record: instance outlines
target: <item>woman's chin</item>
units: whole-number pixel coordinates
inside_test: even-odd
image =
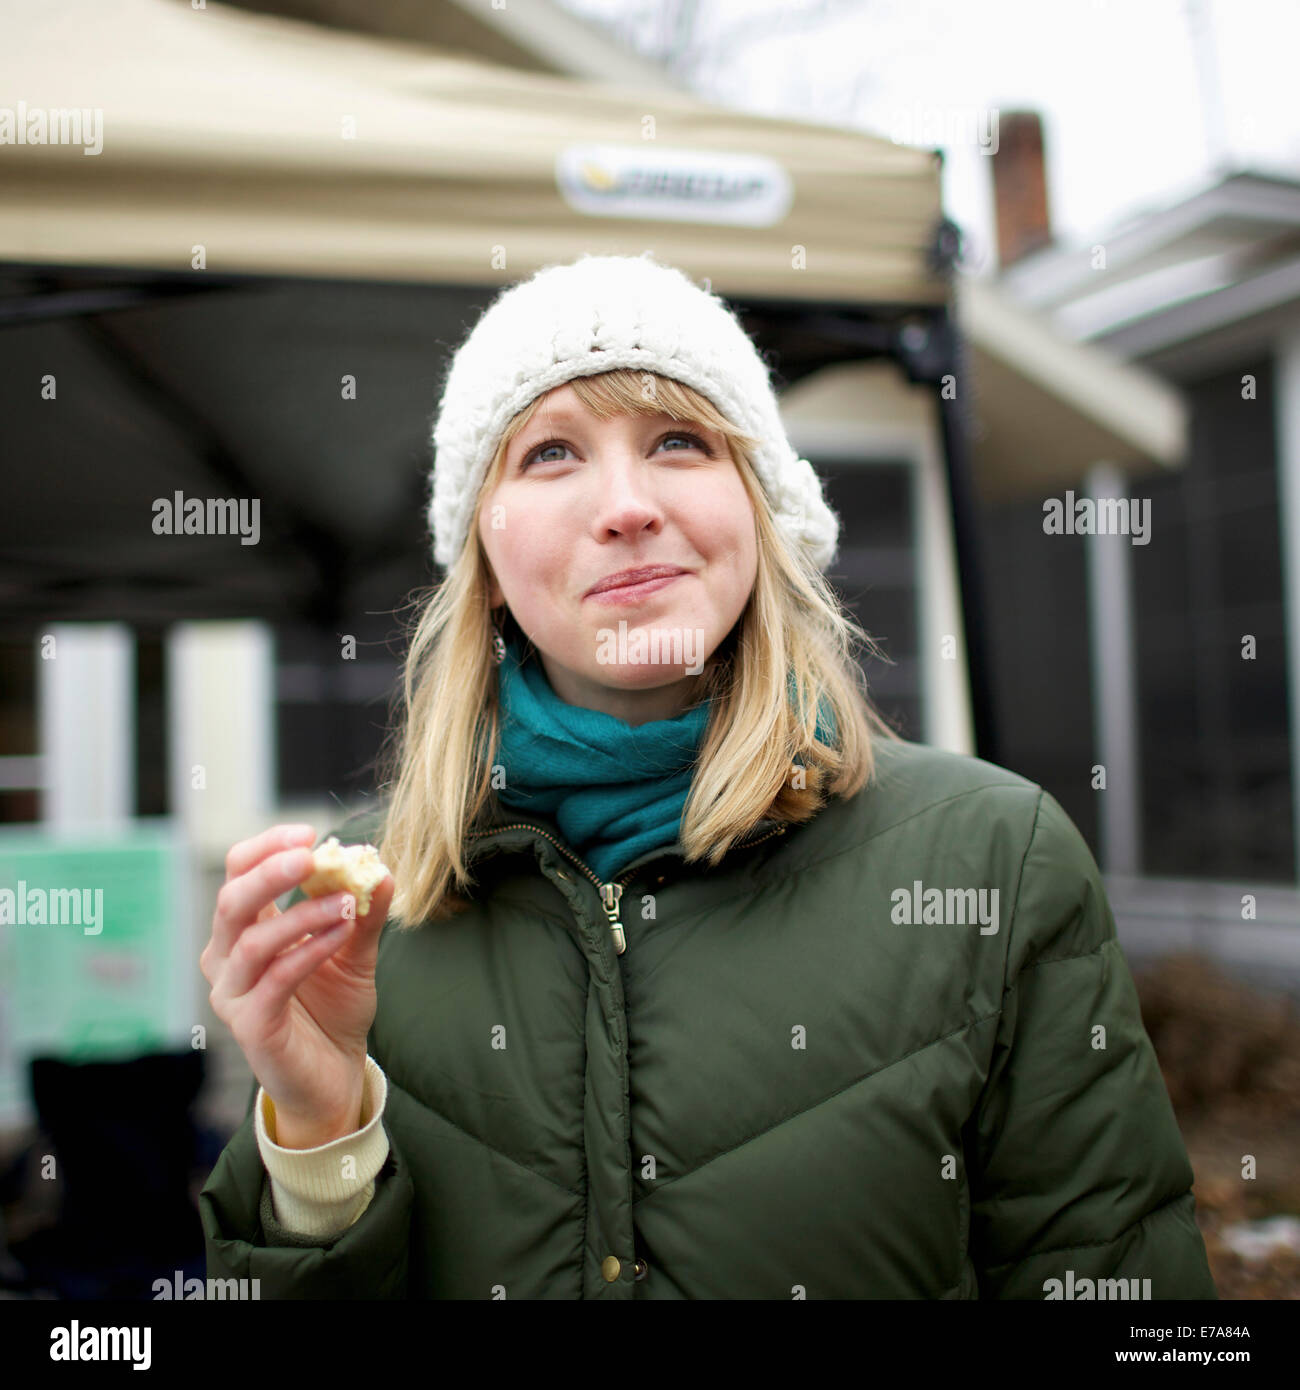
[[[629,662],[625,663],[598,666],[593,675],[594,679],[606,685],[626,690],[645,690],[659,688],[680,682],[691,674],[681,664],[647,663],[638,664]]]
[[[631,669],[658,668],[669,673],[664,679],[679,679],[684,675],[698,673],[712,649],[708,644],[707,629],[690,622],[690,614],[679,615],[684,620],[678,623],[670,610],[653,618],[637,617],[608,618],[598,624],[593,631],[593,641],[598,663]]]

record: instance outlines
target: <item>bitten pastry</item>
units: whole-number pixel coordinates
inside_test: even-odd
[[[371,895],[389,872],[380,859],[376,848],[370,844],[342,846],[336,836],[331,836],[314,850],[314,872],[301,885],[303,892],[314,899],[338,891],[345,891],[355,895],[357,916],[362,918],[370,911]]]

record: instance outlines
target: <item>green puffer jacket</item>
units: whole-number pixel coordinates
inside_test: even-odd
[[[1217,1299],[1194,1212],[1193,1176],[1092,855],[1057,801],[1028,780],[985,762],[912,743],[878,744],[878,776],[856,798],[833,800],[802,826],[762,823],[714,869],[685,863],[677,847],[651,851],[625,868],[617,908],[545,818],[507,813],[473,841],[475,901],[457,918],[380,936],[377,1013],[367,1046],[389,1081],[383,1124],[392,1146],[369,1205],[351,1228],[317,1245],[292,1245],[260,1221],[265,1178],[250,1113],[219,1158],[200,1197],[210,1278],[259,1278],[262,1298],[610,1299],[1045,1299],[1060,1280],[1067,1294],[1108,1298]],[[377,811],[336,832],[346,844],[374,837]]]

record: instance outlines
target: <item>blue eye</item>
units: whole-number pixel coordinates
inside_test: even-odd
[[[544,442],[533,449],[519,463],[519,472],[526,471],[533,462],[544,462],[556,460],[543,460],[538,456],[554,448],[570,448],[565,442],[557,439]],[[687,432],[673,431],[664,435],[659,441],[659,447],[671,439],[679,439],[687,441],[709,457],[713,457],[713,452],[705,441],[698,436]],[[669,452],[679,452],[674,449]]]
[[[710,453],[708,445],[701,439],[697,436],[687,433],[676,432],[665,436],[661,444],[673,438],[683,439],[689,441],[696,447],[706,453]]]
[[[526,458],[521,466],[526,468],[531,461],[545,462],[538,456],[553,449],[566,449],[568,446],[556,441],[541,446]]]

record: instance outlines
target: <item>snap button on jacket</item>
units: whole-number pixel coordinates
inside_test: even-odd
[[[470,842],[476,882],[470,907],[452,919],[380,936],[377,1011],[367,1048],[387,1077],[389,1154],[368,1207],[344,1233],[315,1245],[293,1244],[262,1218],[266,1179],[249,1114],[221,1155],[200,1196],[209,1278],[260,1278],[261,1298],[568,1299],[1043,1299],[1056,1281],[1151,1280],[1135,1298],[1216,1299],[1191,1192],[1193,1176],[1093,857],[1055,798],[1024,778],[976,759],[905,742],[877,744],[878,774],[855,798],[831,801],[801,826],[764,821],[715,868],[685,863],[677,846],[646,853],[603,886],[545,818],[508,812]],[[336,832],[346,844],[375,838],[374,811]]]

